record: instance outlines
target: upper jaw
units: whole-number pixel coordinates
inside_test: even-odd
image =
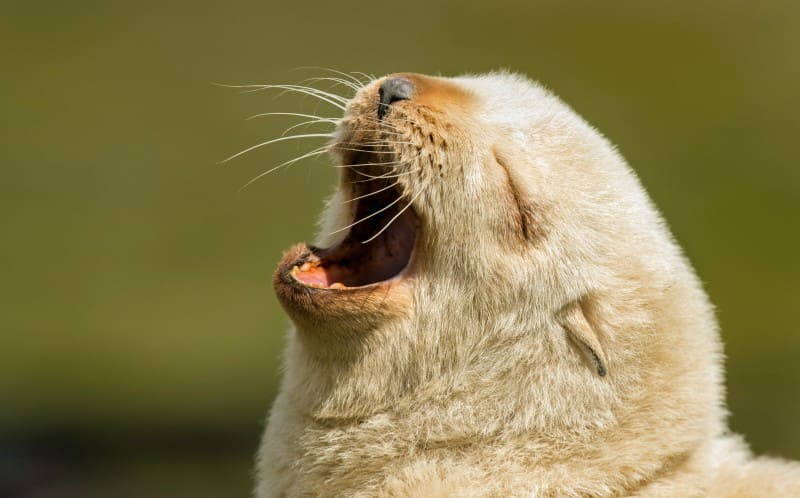
[[[368,306],[358,310],[349,305],[357,299],[366,304],[371,296],[381,295],[384,302],[388,299],[400,303],[408,303],[413,274],[416,269],[421,236],[420,221],[411,203],[414,197],[406,188],[400,159],[401,151],[397,148],[396,125],[392,124],[392,112],[379,119],[375,113],[379,103],[378,82],[365,88],[349,105],[330,150],[343,166],[339,196],[343,201],[342,206],[330,206],[339,221],[327,238],[339,231],[347,233],[343,239],[339,236],[331,246],[322,248],[299,244],[286,253],[280,263],[274,277],[274,286],[282,304],[293,315],[329,315],[363,313]]]

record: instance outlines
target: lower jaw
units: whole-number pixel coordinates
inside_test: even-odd
[[[332,332],[340,331],[350,334],[357,331],[375,328],[385,321],[407,314],[411,307],[411,279],[412,270],[411,265],[399,274],[389,279],[366,285],[355,287],[315,287],[300,281],[294,276],[295,268],[314,257],[312,249],[304,244],[299,244],[286,251],[273,276],[273,286],[280,303],[295,324],[303,329]]]

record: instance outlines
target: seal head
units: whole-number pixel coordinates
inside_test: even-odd
[[[273,278],[278,298],[296,326],[289,335],[283,384],[272,413],[261,451],[261,495],[426,496],[434,488],[446,495],[519,496],[650,496],[645,488],[653,484],[657,496],[693,496],[709,486],[712,453],[720,451],[725,431],[717,325],[702,286],[633,172],[606,139],[546,89],[519,76],[502,73],[448,79],[401,72],[367,83],[348,102],[329,147],[341,172],[338,187],[323,214],[321,235],[312,245],[300,244],[286,253]]]

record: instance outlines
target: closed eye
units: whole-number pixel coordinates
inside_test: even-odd
[[[505,161],[495,147],[492,151],[494,159],[501,168],[505,175],[506,182],[514,210],[512,215],[514,219],[514,224],[518,231],[526,241],[532,242],[540,238],[544,235],[543,228],[544,227],[543,218],[540,211],[534,204],[527,200],[515,182]]]

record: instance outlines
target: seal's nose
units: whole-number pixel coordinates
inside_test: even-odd
[[[385,80],[379,87],[379,100],[377,112],[379,120],[383,118],[388,111],[391,103],[401,100],[406,100],[410,98],[414,89],[414,85],[407,79],[397,77]]]

